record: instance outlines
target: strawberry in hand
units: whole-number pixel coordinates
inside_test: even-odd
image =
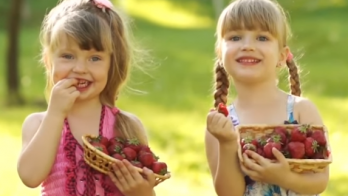
[[[219,103],[218,106],[218,110],[217,108],[218,112],[223,114],[227,117],[229,114],[228,110],[224,103]]]

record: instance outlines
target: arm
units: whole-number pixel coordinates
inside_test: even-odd
[[[49,173],[54,162],[61,135],[61,132],[63,125],[64,118],[53,114],[48,113],[44,114],[40,113],[36,113],[28,116],[24,121],[22,128],[22,150],[18,160],[17,167],[17,171],[22,182],[27,186],[33,188],[39,186]]]
[[[221,144],[206,130],[205,138],[206,154],[210,170],[213,177],[214,185],[217,195],[222,196],[228,196],[232,195],[236,196],[240,195],[240,196],[244,195],[245,189],[245,183],[244,176],[241,171],[239,164],[237,153],[238,148],[237,144]]]
[[[311,195],[316,194],[322,193],[326,189],[329,178],[329,166],[321,173],[308,173],[300,174],[292,172],[287,178],[284,178],[286,182],[281,182],[280,186],[291,190],[298,193]],[[294,107],[294,111],[299,120],[299,123],[304,124],[309,124],[322,125],[324,124],[322,119],[317,108],[312,102],[307,99],[302,98],[298,98]]]

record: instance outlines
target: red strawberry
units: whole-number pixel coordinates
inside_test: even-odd
[[[316,152],[313,156],[312,158],[315,159],[325,159],[324,154],[321,152]]]
[[[316,152],[318,151],[318,146],[319,148],[317,141],[315,140],[311,137],[307,137],[305,141],[304,142],[305,148],[305,152],[306,156],[311,157],[313,157]]]
[[[263,148],[264,153],[264,157],[270,159],[275,159],[274,155],[273,154],[272,149],[275,148],[279,150],[280,152],[281,148],[281,145],[279,141],[277,141],[274,137],[273,140],[266,143],[266,144]]]
[[[116,159],[121,160],[125,159],[125,155],[117,153],[113,154],[112,157]]]
[[[291,158],[296,159],[302,159],[305,155],[305,145],[303,143],[299,142],[289,142],[288,145],[288,149],[291,156]]]
[[[223,115],[227,117],[229,114],[228,110],[224,103],[219,103],[218,106],[218,112],[223,114]]]
[[[137,161],[131,161],[131,164],[136,167],[143,168],[143,166],[141,162]]]
[[[122,152],[120,151],[124,148],[123,144],[122,144],[118,142],[113,142],[110,146],[109,144],[108,151],[111,155],[112,154]]]
[[[256,152],[256,146],[251,143],[249,143],[245,144],[242,148],[242,153],[243,153],[247,150],[248,150]]]
[[[154,162],[152,166],[152,171],[157,174],[164,175],[167,173],[167,167],[166,163],[162,162]]]
[[[138,140],[139,139],[134,138],[132,139],[127,139],[125,145],[127,147],[131,148],[137,152],[139,152],[139,151],[141,148],[141,146]]]
[[[92,142],[91,145],[93,146],[98,150],[106,154],[108,154],[107,148],[105,147],[106,146],[98,142]]]
[[[279,130],[277,132],[277,130],[272,134],[277,137],[278,137],[280,142],[282,143],[280,144],[284,146],[287,142],[287,138],[286,135],[283,131]]]
[[[146,167],[151,168],[152,164],[157,161],[153,155],[154,154],[147,152],[145,152],[141,154],[138,159],[142,164],[142,165]]]
[[[264,157],[264,153],[262,149],[260,148],[258,148],[256,152],[261,156]]]
[[[280,127],[275,127],[274,130],[275,133],[281,133],[285,135],[285,137],[288,133],[285,127],[284,127],[278,126]]]
[[[108,146],[109,144],[109,140],[105,137],[101,135],[97,136],[99,137],[93,139],[93,140],[102,144],[105,146]]]
[[[252,144],[256,147],[258,147],[258,143],[257,139],[252,139],[249,135],[248,137],[242,138],[240,144],[242,147],[246,144],[252,143],[250,144]]]
[[[313,131],[311,137],[318,142],[319,145],[324,146],[325,146],[327,142],[326,143],[326,139],[323,131],[317,130],[318,131]]]
[[[121,137],[116,136],[116,137],[111,138],[109,141],[109,145],[112,145],[114,143],[119,143],[124,144],[125,142],[123,138]]]
[[[265,146],[267,142],[266,141],[265,137],[261,137],[257,139],[257,141],[258,145],[256,146],[261,147],[263,148],[264,144]]]
[[[129,147],[125,147],[122,151],[124,154],[127,160],[132,161],[136,159],[137,155],[136,151]]]
[[[295,141],[302,142],[306,139],[307,135],[307,125],[301,125],[303,126],[293,127],[295,128],[291,131],[290,136],[290,141],[297,142]]]

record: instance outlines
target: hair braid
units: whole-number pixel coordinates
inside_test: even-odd
[[[227,102],[227,97],[230,83],[229,82],[229,81],[227,73],[222,64],[221,61],[217,60],[215,63],[214,70],[215,68],[215,85],[214,98],[215,102],[214,103],[214,107],[217,107],[219,103],[223,103],[226,104]]]
[[[290,90],[292,95],[301,96],[301,87],[299,77],[298,69],[297,65],[296,65],[294,60],[287,61],[287,65],[289,73],[289,82]]]

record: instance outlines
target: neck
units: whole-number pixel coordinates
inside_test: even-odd
[[[235,83],[235,87],[237,92],[237,96],[235,102],[236,105],[239,105],[243,107],[246,106],[255,106],[269,104],[280,98],[284,93],[279,89],[275,81],[270,80],[262,83],[255,84]]]
[[[88,116],[92,115],[96,113],[96,111],[100,111],[102,105],[99,99],[99,97],[96,98],[88,100],[76,100],[73,106],[69,112],[68,116]]]

